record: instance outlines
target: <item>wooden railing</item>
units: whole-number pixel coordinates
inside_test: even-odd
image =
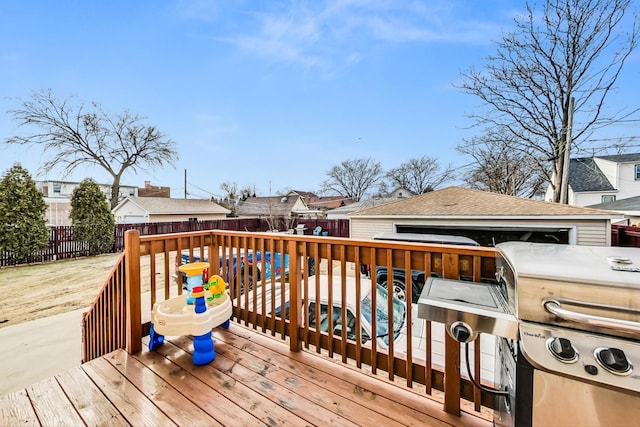
[[[446,334],[444,345],[444,369],[433,365],[431,323],[426,321],[426,350],[421,354],[413,354],[411,321],[405,322],[406,355],[396,354],[392,339],[387,349],[379,348],[376,339],[368,340],[362,336],[360,300],[356,305],[355,339],[347,339],[347,328],[342,328],[340,333],[323,332],[309,324],[309,304],[303,304],[309,294],[311,282],[319,295],[318,277],[323,277],[329,288],[327,306],[333,307],[332,287],[340,287],[342,302],[346,300],[347,287],[340,285],[350,282],[357,294],[373,286],[360,272],[360,265],[369,265],[375,282],[376,266],[403,270],[408,279],[413,271],[424,271],[427,278],[433,273],[446,278],[480,281],[493,279],[495,272],[495,250],[486,248],[355,240],[340,238],[303,236],[274,233],[250,233],[218,230],[139,237],[138,231],[126,232],[125,252],[103,292],[85,316],[85,361],[123,345],[120,325],[126,324],[126,349],[131,354],[141,350],[142,336],[148,332],[148,323],[143,325],[142,316],[148,316],[154,303],[182,293],[182,286],[177,284],[172,275],[182,260],[177,254],[188,254],[189,262],[201,254],[216,254],[220,256],[209,256],[210,272],[218,272],[227,282],[234,302],[233,320],[288,340],[292,351],[300,351],[303,347],[341,357],[343,363],[352,360],[359,366],[368,365],[372,373],[387,371],[389,379],[404,378],[408,387],[421,383],[428,394],[434,389],[444,391],[444,410],[450,413],[460,414],[460,398],[473,402],[476,410],[494,405],[493,397],[473,386],[470,381],[460,376],[460,344]],[[141,297],[141,260],[149,256],[148,287],[148,299]],[[474,343],[473,365],[475,378],[481,378],[480,342],[481,335]],[[271,254],[269,261],[264,255],[258,262],[247,263],[247,254]],[[415,306],[406,303],[406,319],[415,318]],[[412,300],[412,286],[406,286],[406,301]],[[341,304],[341,319],[347,319],[346,304]],[[376,323],[384,321],[373,317],[371,330],[378,331]],[[372,304],[376,308],[376,292],[371,292]],[[392,299],[386,298],[387,308],[392,311]],[[319,318],[319,304],[315,304],[315,319]],[[392,319],[388,319],[387,329],[393,330]],[[125,280],[126,297],[120,296]],[[312,264],[315,268],[315,277],[309,274]],[[288,256],[288,271],[283,267]]]
[[[105,284],[87,312],[83,313],[82,328],[82,361],[85,362],[120,348],[125,348],[127,331],[126,300],[126,285],[125,274],[126,268],[124,252],[118,258]]]

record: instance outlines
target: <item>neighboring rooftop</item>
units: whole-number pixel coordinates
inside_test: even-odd
[[[128,201],[134,203],[144,210],[152,214],[201,214],[205,213],[214,214],[229,214],[229,210],[209,200],[181,199],[158,197],[137,197],[129,196],[116,207],[117,208]]]
[[[608,155],[601,156],[597,156],[598,158],[609,161],[617,163],[640,162],[640,153],[629,153],[631,154]]]
[[[569,185],[574,192],[601,191],[612,191],[616,190],[598,166],[592,157],[586,158],[570,159],[569,176]],[[613,158],[631,157],[636,156],[640,159],[640,154],[633,154],[629,155],[607,156],[601,156],[598,158],[615,161]]]
[[[284,196],[256,197],[249,197],[239,202],[236,208],[236,214],[239,216],[289,216],[294,210],[295,205],[300,201],[302,201],[303,206],[307,207],[302,200],[300,195],[290,193],[290,195]]]
[[[339,207],[328,211],[332,214],[349,214],[373,207],[379,206],[388,203],[406,199],[392,198],[374,198],[352,203],[345,206]]]
[[[323,196],[321,197],[315,196],[310,198],[307,202],[309,208],[314,209],[333,209],[349,205],[355,203],[353,199],[347,198],[343,196]]]
[[[590,208],[580,207],[529,199],[477,190],[455,187],[450,187],[405,199],[398,200],[378,206],[352,213],[355,216],[401,215],[463,217],[494,216],[549,216],[553,215],[576,216],[602,216],[607,217],[618,214],[614,212]]]
[[[588,206],[589,208],[610,210],[617,211],[640,211],[640,196],[627,198],[605,203],[596,204]]]

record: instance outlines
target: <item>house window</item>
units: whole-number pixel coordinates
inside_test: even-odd
[[[640,164],[636,165],[635,166],[635,180],[640,180]]]
[[[192,222],[196,222],[198,220],[197,217],[191,217],[187,219],[189,220],[187,221]]]
[[[54,182],[53,185],[53,192],[59,194],[61,193],[61,183],[57,182]],[[636,174],[638,170],[639,169],[636,169]]]
[[[616,200],[616,196],[614,195],[602,195],[601,198],[601,203],[610,203],[615,201]]]

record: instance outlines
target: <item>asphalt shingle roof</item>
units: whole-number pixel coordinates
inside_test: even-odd
[[[631,198],[622,199],[611,202],[596,204],[587,207],[598,209],[603,209],[621,211],[640,211],[640,196],[630,197]]]
[[[640,162],[640,153],[632,153],[630,154],[609,155],[601,156],[597,156],[598,158],[618,163],[636,162]]]
[[[447,216],[464,217],[487,216],[568,216],[600,215],[606,217],[619,214],[613,212],[590,208],[572,206],[488,192],[457,187],[449,187],[444,189],[435,191],[374,207],[353,213],[353,216],[378,215],[391,216]]]
[[[231,211],[213,202],[208,200],[182,199],[155,197],[130,197],[126,198],[151,214],[227,214]]]
[[[289,195],[291,196],[254,197],[249,197],[246,199],[239,202],[236,209],[236,213],[239,215],[248,216],[263,216],[267,215],[280,216],[289,216],[292,212],[292,210],[297,201],[299,200],[300,196]]]
[[[352,203],[348,205],[329,210],[329,212],[333,214],[348,214],[384,204],[387,203],[400,200],[399,198],[373,198],[369,199]]]
[[[574,192],[599,191],[614,191],[615,189],[598,166],[593,158],[578,158],[570,160],[569,175],[569,185]],[[614,156],[606,156],[600,158],[610,157]]]

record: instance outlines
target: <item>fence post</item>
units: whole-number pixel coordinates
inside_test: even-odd
[[[142,345],[141,291],[140,280],[140,234],[138,230],[129,230],[125,232],[125,263],[126,301],[127,353],[132,354],[141,351]]]

